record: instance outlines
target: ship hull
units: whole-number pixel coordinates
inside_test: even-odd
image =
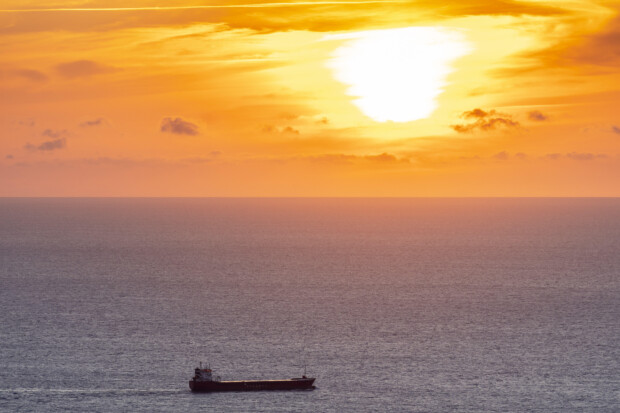
[[[315,378],[302,378],[300,379],[274,380],[260,380],[238,381],[197,381],[193,380],[189,381],[189,386],[192,392],[215,392],[238,391],[253,391],[286,390],[307,390],[314,389],[313,383]]]

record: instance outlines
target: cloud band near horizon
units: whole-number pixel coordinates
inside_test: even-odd
[[[288,7],[311,6],[334,5],[349,5],[372,4],[397,3],[406,3],[406,1],[400,0],[362,0],[360,1],[335,1],[305,2],[277,3],[238,4],[220,5],[205,5],[183,6],[161,6],[139,7],[121,7],[99,8],[51,8],[29,9],[1,9],[0,13],[40,12],[69,12],[74,11],[78,12],[89,11],[160,11],[183,10],[219,9],[242,8],[277,8]]]

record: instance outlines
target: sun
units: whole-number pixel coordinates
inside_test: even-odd
[[[471,47],[459,30],[434,27],[409,27],[404,28],[368,31],[327,36],[326,40],[348,40],[334,51],[327,64],[332,70],[336,79],[349,86],[347,94],[356,98],[353,102],[367,116],[378,122],[408,122],[429,117],[437,107],[437,98],[442,92],[447,83],[446,78],[454,69],[451,65],[456,59],[471,52]]]

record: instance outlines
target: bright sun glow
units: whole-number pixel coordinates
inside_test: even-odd
[[[456,59],[469,53],[471,49],[460,32],[443,28],[423,27],[406,28],[370,31],[327,36],[326,40],[339,39],[352,39],[334,51],[328,65],[333,71],[336,79],[351,87],[346,91],[348,95],[357,97],[354,102],[364,114],[379,122],[393,121],[398,122],[407,122],[429,117],[437,107],[437,97],[441,94],[446,83],[446,77],[452,70],[451,63]]]

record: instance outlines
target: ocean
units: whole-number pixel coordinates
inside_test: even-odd
[[[0,411],[49,412],[191,412],[618,412],[620,408],[620,199],[25,199],[0,198]],[[207,362],[222,379],[268,379],[300,377],[306,364],[308,376],[317,377],[315,391],[192,394],[187,384],[199,362]]]

